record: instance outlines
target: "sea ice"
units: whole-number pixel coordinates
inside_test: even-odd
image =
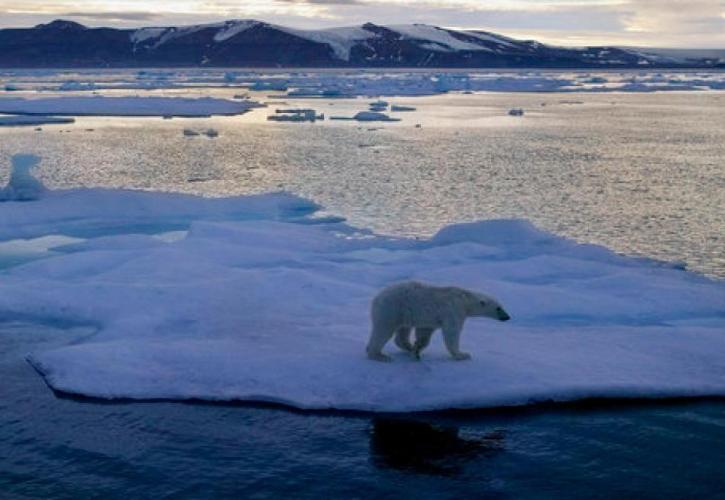
[[[120,116],[172,116],[199,117],[215,115],[231,115],[242,114],[259,105],[248,101],[241,102],[215,98],[139,97],[68,96],[60,97],[29,99],[19,98],[0,98],[0,113],[10,113],[22,115],[47,115],[80,116],[89,115]]]
[[[417,110],[416,108],[411,106],[397,105],[392,105],[391,107],[391,111],[394,112],[412,112]]]
[[[388,115],[384,113],[371,111],[362,111],[357,113],[352,117],[331,117],[330,120],[353,120],[366,122],[383,121],[387,122],[400,121],[400,118],[393,118]]]
[[[27,126],[34,126],[48,124],[66,124],[75,122],[74,118],[36,115],[6,115],[4,116],[0,115],[0,127]]]
[[[267,116],[267,120],[271,121],[286,122],[315,122],[318,120],[324,120],[325,117],[323,113],[319,114],[313,109],[303,108],[305,109],[279,109],[275,110],[275,114]]]
[[[336,220],[315,217],[316,204],[283,193],[213,200],[167,193],[80,189],[48,192],[36,202],[0,204],[0,241],[56,234],[84,239],[58,248],[46,258],[4,270],[0,282],[0,317],[94,326],[98,333],[72,345],[30,353],[29,360],[54,390],[99,398],[236,400],[276,402],[300,408],[404,411],[487,407],[603,397],[725,396],[725,284],[654,261],[617,255],[602,247],[578,243],[544,232],[521,220],[497,220],[447,226],[428,240],[376,236]],[[369,333],[368,304],[377,291],[390,283],[411,279],[457,285],[494,294],[514,317],[508,323],[468,320],[462,338],[462,347],[474,356],[468,363],[449,360],[438,333],[420,363],[389,345],[394,362],[385,364],[367,360],[364,349]],[[176,229],[173,238],[149,236]]]

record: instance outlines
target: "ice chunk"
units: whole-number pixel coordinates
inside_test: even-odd
[[[97,86],[92,82],[81,82],[74,80],[64,81],[59,87],[58,90],[63,91],[87,91],[96,90]]]
[[[271,79],[267,80],[261,80],[257,81],[250,85],[249,89],[255,91],[287,91],[289,85],[286,80],[278,79]]]
[[[393,118],[388,115],[384,113],[369,111],[361,111],[356,114],[352,117],[331,117],[330,120],[352,120],[368,122],[380,121],[391,122],[400,121],[400,118]]]
[[[201,130],[201,131],[189,128],[185,128],[183,131],[183,135],[187,137],[194,137],[204,135],[210,138],[215,138],[219,136],[219,132],[215,129],[211,128],[205,130]]]
[[[411,112],[416,111],[416,108],[411,106],[397,105],[392,105],[391,107],[391,111],[394,112]]]
[[[44,185],[30,173],[30,169],[35,166],[40,162],[40,158],[36,156],[20,154],[12,157],[12,169],[10,179],[8,185],[4,188],[0,189],[0,201],[30,201],[39,199],[45,191]]]
[[[313,109],[275,109],[275,115],[271,115],[266,118],[270,121],[291,122],[314,122],[318,120],[324,120],[324,114],[319,114]]]

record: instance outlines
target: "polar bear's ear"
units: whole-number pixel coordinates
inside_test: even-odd
[[[487,302],[483,300],[480,300],[480,305],[485,307],[486,305],[487,307]]]

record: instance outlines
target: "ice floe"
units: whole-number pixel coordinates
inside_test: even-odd
[[[37,115],[0,115],[0,127],[27,126],[34,126],[48,124],[66,124],[75,122],[74,118]]]
[[[94,115],[117,116],[165,116],[198,117],[217,115],[233,115],[245,113],[259,104],[247,101],[241,102],[215,98],[147,97],[107,97],[99,96],[81,97],[73,96],[71,97],[59,97],[30,99],[18,98],[0,98],[0,113],[7,113],[33,115],[48,115],[79,116]]]
[[[339,220],[315,217],[316,204],[284,193],[214,200],[166,193],[79,189],[47,192],[38,201],[0,204],[0,241],[34,238],[52,234],[84,239],[56,249],[64,253],[3,270],[0,282],[0,317],[96,326],[98,333],[70,346],[30,353],[29,360],[54,390],[99,398],[236,400],[276,402],[300,408],[402,411],[489,407],[602,397],[725,396],[725,284],[662,263],[617,255],[600,246],[581,244],[547,233],[521,220],[498,220],[448,226],[428,240],[381,237],[349,226]],[[510,323],[468,320],[461,344],[474,358],[466,363],[449,360],[438,334],[420,363],[389,345],[395,361],[386,365],[365,359],[369,301],[385,285],[407,279],[462,286],[494,294],[512,315]],[[153,235],[183,229],[172,239]]]
[[[276,109],[274,115],[269,115],[266,119],[270,121],[287,122],[314,122],[325,119],[324,113],[317,113],[314,109],[304,108],[295,108],[293,109]]]
[[[329,119],[334,120],[352,120],[366,122],[393,122],[402,121],[398,118],[393,118],[386,114],[381,112],[369,111],[361,111],[350,117],[338,116],[334,116]]]

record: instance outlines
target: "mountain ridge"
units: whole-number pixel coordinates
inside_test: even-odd
[[[725,68],[725,60],[720,57],[694,57],[671,55],[656,49],[609,47],[563,47],[544,44],[533,40],[519,40],[483,30],[454,30],[426,24],[386,25],[367,23],[362,25],[312,30],[293,28],[251,19],[228,20],[215,23],[181,26],[130,28],[88,27],[72,21],[60,19],[34,27],[0,29],[0,67],[25,68],[67,67],[80,68],[125,67],[287,67],[476,68],[643,68]]]

